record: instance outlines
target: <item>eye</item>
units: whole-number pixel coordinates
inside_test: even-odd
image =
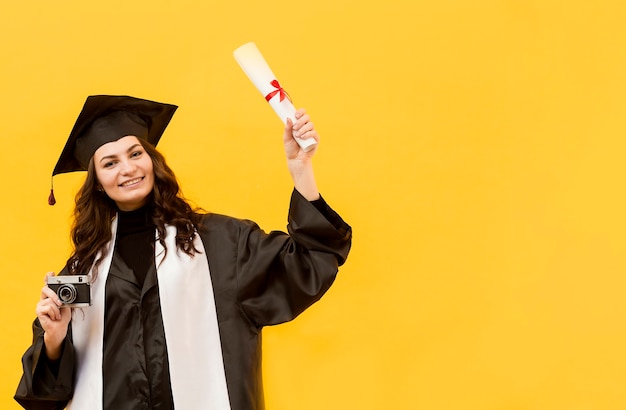
[[[113,166],[115,163],[114,161],[110,161],[103,164],[104,169],[105,168],[108,168]]]
[[[143,151],[137,150],[139,151],[134,151],[131,153],[131,157],[137,157],[141,155],[142,155]]]

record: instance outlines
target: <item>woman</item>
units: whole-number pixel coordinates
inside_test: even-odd
[[[293,319],[322,296],[334,280],[338,267],[345,261],[351,245],[351,229],[319,196],[311,162],[315,149],[304,153],[294,138],[319,138],[305,110],[298,110],[295,123],[287,121],[283,139],[288,166],[294,185],[288,219],[288,233],[277,232],[265,233],[253,222],[195,210],[180,196],[178,182],[155,147],[177,107],[126,96],[90,96],[84,106],[52,175],[87,169],[87,178],[77,195],[72,239],[75,247],[61,275],[89,274],[92,305],[81,309],[64,307],[55,291],[44,285],[33,326],[33,343],[23,357],[24,372],[14,399],[27,409],[134,409],[224,409],[243,410],[264,408],[261,375],[261,328]]]

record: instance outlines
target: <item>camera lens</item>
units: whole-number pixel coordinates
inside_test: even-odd
[[[60,286],[57,291],[57,294],[59,298],[63,303],[68,304],[73,302],[76,298],[77,294],[76,290],[74,286],[70,284],[67,284]]]

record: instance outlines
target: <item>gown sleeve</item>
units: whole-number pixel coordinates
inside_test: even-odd
[[[33,324],[33,343],[22,357],[23,373],[14,398],[23,408],[35,410],[63,410],[73,395],[73,390],[75,355],[71,340],[71,323],[68,329],[68,334],[63,343],[61,358],[53,362],[46,357],[43,336],[44,332],[37,318]]]
[[[294,190],[292,194],[288,220],[287,233],[274,231],[267,234],[251,222],[240,231],[237,258],[237,274],[239,286],[239,301],[243,311],[252,323],[259,327],[282,323],[293,319],[322,297],[334,281],[340,265],[344,263],[351,247],[352,229],[323,199],[311,202],[307,200]]]

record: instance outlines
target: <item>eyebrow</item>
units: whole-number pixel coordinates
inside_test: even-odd
[[[99,163],[101,163],[105,160],[117,158],[118,154],[111,154],[113,155],[109,155],[102,157]],[[129,153],[135,149],[137,147],[142,145],[138,143],[136,143],[129,147],[126,152]]]

